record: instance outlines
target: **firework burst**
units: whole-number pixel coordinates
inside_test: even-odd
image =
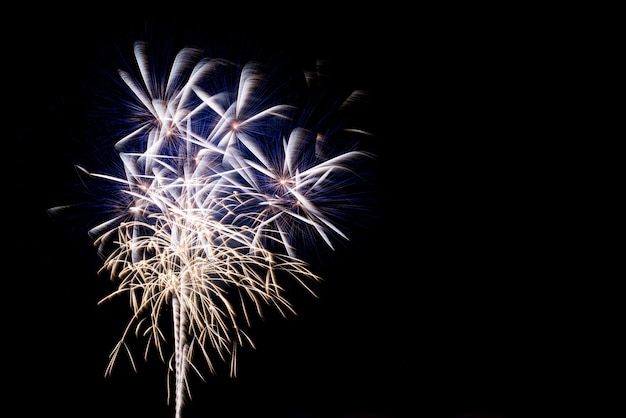
[[[118,287],[101,302],[124,295],[130,302],[132,316],[110,356],[107,375],[122,354],[128,356],[134,369],[137,363],[128,342],[131,335],[146,339],[144,357],[154,350],[168,366],[175,417],[179,418],[186,398],[190,395],[188,373],[192,369],[202,378],[197,362],[201,358],[214,373],[216,359],[230,363],[230,375],[236,375],[237,349],[245,345],[255,346],[247,332],[254,317],[262,317],[266,308],[274,309],[284,316],[295,312],[286,289],[295,283],[315,295],[313,284],[321,280],[307,257],[309,248],[320,242],[333,250],[336,241],[348,240],[349,217],[364,207],[358,186],[363,184],[363,162],[373,160],[374,154],[358,148],[359,140],[370,134],[346,124],[338,115],[363,95],[357,90],[333,99],[331,107],[308,96],[321,90],[315,89],[308,74],[283,97],[272,89],[262,65],[253,61],[240,66],[227,60],[206,58],[198,48],[183,48],[175,57],[168,72],[160,78],[144,41],[134,44],[135,69],[119,71],[119,77],[132,96],[125,104],[132,126],[115,142],[114,149],[119,158],[119,173],[107,174],[78,165],[79,172],[85,179],[100,180],[116,191],[98,200],[106,217],[88,230],[103,259],[101,272],[107,273]],[[167,354],[171,336],[165,334],[164,318],[171,318],[174,353]]]

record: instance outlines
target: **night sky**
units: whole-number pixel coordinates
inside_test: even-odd
[[[17,406],[22,417],[45,409],[46,415],[173,418],[173,407],[166,404],[166,367],[156,359],[138,363],[138,374],[123,360],[108,379],[104,377],[108,356],[126,324],[128,309],[122,301],[96,306],[112,287],[107,278],[97,274],[100,262],[83,226],[51,219],[45,208],[66,203],[78,181],[74,169],[89,122],[85,94],[92,87],[94,67],[107,68],[116,49],[129,52],[136,36],[173,39],[172,44],[205,42],[230,51],[280,53],[297,61],[319,55],[326,56],[340,68],[343,76],[371,92],[372,118],[367,121],[377,138],[379,193],[376,221],[338,254],[333,268],[326,267],[319,300],[304,296],[294,303],[300,315],[284,319],[272,316],[252,330],[257,349],[240,351],[239,376],[233,380],[225,373],[192,382],[192,399],[182,413],[185,418],[267,417],[272,418],[510,418],[543,416],[563,377],[564,344],[556,343],[570,328],[553,309],[558,287],[545,281],[556,272],[543,263],[551,257],[548,237],[537,237],[539,203],[527,199],[535,171],[516,129],[504,126],[502,109],[489,102],[505,95],[507,78],[497,76],[509,64],[493,59],[488,34],[478,29],[475,36],[459,33],[452,43],[443,29],[420,30],[420,22],[373,10],[341,12],[307,3],[310,10],[281,16],[262,9],[228,11],[177,6],[157,12],[97,9],[88,12],[55,10],[58,18],[22,14],[5,50],[9,115],[4,132],[9,192],[5,195],[10,262],[16,268],[5,276],[10,283],[12,308],[5,313],[5,345],[14,345],[18,372],[10,385],[27,398]]]

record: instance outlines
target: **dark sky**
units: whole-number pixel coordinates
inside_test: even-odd
[[[264,417],[273,418],[370,418],[473,417],[504,418],[541,416],[544,401],[554,399],[553,386],[563,379],[561,344],[553,344],[570,329],[552,311],[557,286],[547,284],[543,262],[551,257],[549,244],[535,236],[539,207],[528,199],[527,180],[534,180],[533,162],[523,162],[526,150],[518,129],[503,126],[502,109],[489,103],[505,94],[507,78],[498,76],[510,63],[492,59],[502,49],[479,29],[450,43],[442,29],[420,30],[416,21],[368,9],[350,13],[308,4],[310,11],[283,15],[265,10],[220,10],[171,7],[161,11],[130,12],[96,8],[89,12],[54,10],[55,19],[24,14],[11,34],[6,51],[9,118],[5,126],[7,163],[13,164],[5,208],[12,238],[7,241],[16,271],[9,273],[15,306],[6,317],[7,344],[15,345],[20,358],[18,375],[11,384],[28,397],[18,405],[22,416],[45,410],[47,415],[173,418],[173,408],[166,404],[164,365],[155,360],[140,364],[137,375],[123,361],[110,378],[103,378],[109,354],[127,320],[124,304],[96,305],[110,287],[105,277],[96,275],[100,263],[90,242],[80,227],[52,221],[44,209],[64,202],[76,180],[72,166],[79,157],[84,125],[84,93],[91,88],[93,67],[109,65],[116,47],[128,51],[136,36],[173,39],[172,43],[209,42],[232,51],[252,52],[258,48],[298,60],[320,55],[335,61],[346,78],[369,88],[374,110],[371,125],[379,141],[380,218],[327,275],[319,300],[299,300],[299,316],[287,319],[272,318],[254,330],[257,350],[241,352],[239,377],[215,376],[193,383],[192,400],[182,414],[186,418]]]

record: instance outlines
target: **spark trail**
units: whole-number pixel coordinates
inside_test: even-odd
[[[254,317],[262,317],[266,308],[276,309],[283,317],[296,312],[288,298],[287,289],[293,282],[315,295],[313,284],[321,280],[305,257],[310,244],[320,240],[333,250],[335,239],[347,240],[350,211],[359,209],[359,196],[354,186],[362,180],[360,171],[363,161],[374,159],[374,155],[353,145],[369,133],[336,123],[338,113],[362,94],[356,90],[335,101],[334,109],[310,110],[318,104],[315,100],[283,100],[268,87],[262,65],[253,61],[240,67],[226,60],[206,58],[197,48],[183,48],[175,57],[165,78],[155,74],[146,42],[134,44],[135,71],[119,70],[120,79],[135,97],[127,111],[135,127],[114,144],[124,172],[105,174],[78,166],[81,175],[113,185],[119,195],[116,212],[88,230],[103,259],[102,270],[119,284],[102,302],[125,295],[131,304],[132,316],[112,352],[105,374],[109,375],[121,355],[127,355],[136,371],[136,362],[128,341],[133,335],[146,339],[144,358],[154,349],[169,368],[168,402],[173,401],[176,418],[181,418],[184,403],[190,395],[188,373],[192,370],[202,377],[196,362],[201,358],[215,374],[215,359],[228,362],[231,375],[236,376],[237,348],[253,343],[247,332]],[[167,354],[168,341],[162,321],[170,316],[172,322],[174,354]],[[234,79],[232,85],[220,81]]]

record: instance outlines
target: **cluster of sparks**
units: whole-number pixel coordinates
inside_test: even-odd
[[[136,366],[129,344],[131,335],[146,338],[145,356],[154,349],[170,369],[174,384],[170,394],[178,418],[189,392],[188,371],[193,370],[202,375],[195,362],[202,358],[214,373],[214,359],[228,362],[232,376],[236,374],[237,347],[254,346],[247,332],[254,317],[261,317],[268,306],[284,315],[295,313],[284,284],[293,282],[315,294],[312,284],[322,279],[304,258],[299,244],[319,242],[333,250],[334,239],[349,240],[341,222],[357,204],[349,193],[360,178],[359,167],[364,160],[371,160],[374,155],[355,146],[337,147],[338,143],[358,143],[358,138],[369,133],[350,127],[340,127],[315,119],[316,111],[303,112],[299,103],[282,102],[265,85],[263,66],[253,61],[240,66],[226,60],[203,57],[200,50],[188,47],[179,51],[162,81],[156,76],[145,42],[137,42],[133,48],[139,77],[120,69],[119,75],[136,100],[129,108],[135,128],[114,144],[122,164],[123,175],[102,174],[79,166],[81,174],[113,184],[121,192],[117,212],[89,230],[103,257],[103,269],[119,284],[103,301],[125,294],[134,313],[111,353],[107,375],[122,353]],[[353,90],[336,102],[336,112],[355,101],[363,93]],[[173,329],[173,355],[165,354],[171,342],[164,329]],[[233,87],[218,85],[235,72]],[[172,322],[166,327],[160,323],[170,316]],[[353,139],[357,141],[337,141],[337,137]]]

